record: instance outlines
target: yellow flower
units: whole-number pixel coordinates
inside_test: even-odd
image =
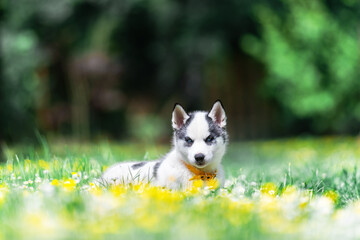
[[[334,203],[336,203],[339,198],[339,195],[334,191],[330,190],[326,192],[325,192],[324,196],[328,198]]]
[[[274,183],[268,182],[270,183],[265,183],[260,189],[261,193],[267,196],[275,197],[277,192],[277,187]]]
[[[290,196],[297,193],[297,188],[294,186],[287,186],[283,189],[282,194],[282,196]]]
[[[59,186],[60,184],[59,180],[58,179],[54,179],[51,183],[51,185],[55,186]]]
[[[102,189],[98,186],[91,182],[90,184],[89,182],[90,187],[90,191],[93,195],[100,196],[102,193]]]
[[[50,166],[51,165],[47,162],[41,159],[38,161],[38,163],[39,167],[46,170],[49,170]]]
[[[187,190],[187,193],[194,194],[198,193],[202,188],[204,184],[205,183],[201,180],[196,180],[198,179],[194,180],[193,179],[192,183]]]
[[[110,188],[110,192],[115,196],[120,196],[122,194],[126,193],[126,187],[125,189],[124,185],[112,185]]]
[[[193,183],[193,187],[197,188],[201,188],[202,187],[204,182],[201,180],[194,180]]]
[[[13,172],[13,166],[8,164],[7,167],[7,171],[9,172]]]
[[[135,191],[143,191],[143,187],[144,188],[147,186],[141,182],[137,183],[132,185],[132,189]]]
[[[63,188],[68,191],[71,191],[75,189],[76,185],[76,184],[75,180],[71,179],[68,179],[64,181],[63,184]]]
[[[215,179],[211,179],[207,181],[206,180],[206,185],[207,185],[209,189],[214,190],[218,188],[219,186],[219,182],[218,180],[214,178]]]

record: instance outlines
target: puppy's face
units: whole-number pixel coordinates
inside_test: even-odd
[[[187,114],[180,105],[176,105],[174,110],[172,119],[174,131],[174,143],[177,150],[182,156],[184,161],[198,168],[204,168],[213,164],[219,164],[223,155],[225,152],[227,138],[227,134],[225,129],[226,123],[226,119],[225,112],[220,102],[217,101],[210,112],[195,112]]]

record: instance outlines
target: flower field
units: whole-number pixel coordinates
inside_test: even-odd
[[[357,168],[360,162],[360,141],[355,138],[324,138],[322,139],[293,139],[259,142],[232,143],[223,162],[227,173],[227,180],[224,188],[219,188],[216,180],[205,184],[201,181],[194,181],[192,187],[186,191],[173,191],[151,186],[146,183],[127,186],[97,186],[96,180],[107,166],[115,162],[134,159],[145,160],[156,158],[168,151],[167,146],[148,146],[110,143],[84,144],[59,142],[48,144],[43,141],[43,147],[19,146],[7,147],[5,151],[6,159],[0,166],[0,239],[176,239],[360,239],[360,207],[360,175]]]

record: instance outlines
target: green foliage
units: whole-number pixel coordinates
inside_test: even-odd
[[[324,1],[317,0],[313,1],[283,1],[284,11],[278,11],[264,5],[260,5],[254,10],[261,27],[260,38],[248,35],[242,39],[242,46],[245,51],[251,54],[264,63],[267,71],[267,76],[264,83],[264,88],[267,94],[278,101],[282,107],[293,114],[296,118],[311,119],[316,130],[321,132],[328,130],[342,131],[349,130],[355,126],[350,125],[354,119],[360,120],[359,111],[360,107],[359,94],[360,84],[358,80],[360,76],[359,66],[360,52],[358,36],[358,27],[359,19],[355,10],[351,11],[344,3],[338,3],[337,8],[341,15],[337,16]],[[358,3],[353,3],[354,10],[358,7]]]
[[[237,86],[263,87],[264,92],[281,106],[281,115],[278,122],[282,126],[289,122],[293,125],[283,127],[286,134],[300,120],[310,120],[311,125],[306,128],[312,132],[357,132],[360,118],[359,77],[358,11],[359,3],[353,0],[333,1],[305,1],[223,0],[220,4],[217,0],[203,1],[141,1],[43,0],[5,0],[0,4],[1,30],[1,109],[0,130],[6,140],[17,140],[33,134],[36,128],[63,134],[83,125],[84,133],[101,134],[105,132],[112,136],[123,137],[128,133],[133,137],[141,136],[141,130],[146,131],[146,141],[156,138],[153,134],[164,133],[162,129],[151,129],[150,125],[161,122],[151,116],[148,121],[137,121],[142,126],[136,129],[124,120],[137,117],[124,115],[130,107],[128,100],[143,98],[160,113],[163,107],[178,99],[193,109],[200,107],[205,99],[238,94]],[[256,78],[257,65],[245,74],[237,70],[237,64],[251,65],[249,59],[238,47],[239,38],[244,50],[265,64],[267,75],[263,85],[249,84],[247,79],[241,79],[245,83],[237,85],[236,80],[240,75]],[[74,96],[79,96],[83,93],[85,101],[78,124],[71,109],[76,105]],[[256,107],[250,106],[248,111],[236,104],[230,104],[229,113],[238,114],[234,118],[240,119],[240,113],[254,111],[254,116],[262,116]],[[90,93],[76,92],[77,81],[82,81],[78,76],[80,72],[86,76]],[[259,100],[252,89],[249,94],[241,95],[242,100],[252,99]],[[260,36],[255,27],[255,21],[259,22]]]
[[[41,63],[42,57],[37,48],[38,40],[34,32],[28,30],[26,31],[2,28],[2,34],[1,49],[3,61],[3,78],[7,80],[2,80],[1,92],[3,99],[0,104],[3,115],[2,123],[1,127],[5,136],[14,139],[20,138],[33,130],[34,122],[34,118],[32,112],[35,108],[36,104],[36,100],[40,92],[39,82],[35,71],[36,67]],[[22,128],[17,127],[22,124]]]
[[[35,110],[43,93],[43,90],[38,76],[40,68],[44,65],[44,61],[46,58],[45,50],[40,47],[41,40],[34,29],[28,27],[32,19],[40,15],[50,19],[61,18],[64,9],[62,4],[57,5],[56,14],[50,13],[54,6],[52,4],[59,1],[47,1],[38,5],[39,1],[28,1],[16,0],[14,1],[5,1],[2,3],[4,15],[0,29],[1,31],[1,38],[0,45],[2,61],[2,75],[0,93],[2,97],[0,104],[2,116],[0,130],[5,138],[11,141],[22,139],[33,136],[36,128],[35,114]]]

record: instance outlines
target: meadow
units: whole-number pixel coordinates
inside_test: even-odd
[[[205,183],[201,181],[194,181],[192,187],[186,191],[173,191],[151,186],[146,183],[126,186],[98,186],[95,181],[107,167],[115,162],[134,159],[139,160],[151,160],[164,154],[169,150],[169,146],[162,146],[108,142],[84,143],[62,141],[48,142],[42,138],[40,147],[27,145],[5,146],[6,161],[0,164],[0,239],[177,239],[355,239],[360,239],[360,189],[360,174],[357,168],[360,162],[360,140],[352,137],[328,137],[319,138],[289,139],[266,141],[230,143],[228,150],[223,162],[227,175],[227,180],[224,188],[219,188],[216,181]]]

